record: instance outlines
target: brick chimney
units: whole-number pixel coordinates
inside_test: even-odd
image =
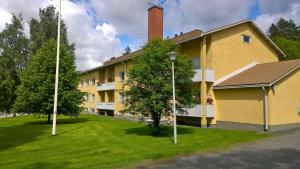
[[[150,41],[156,38],[164,39],[163,38],[163,9],[164,8],[154,5],[148,9],[148,41]]]

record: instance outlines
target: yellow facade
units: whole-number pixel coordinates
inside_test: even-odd
[[[233,28],[214,33],[211,37],[211,54],[212,52],[211,58],[212,66],[215,71],[215,75],[216,79],[222,78],[222,77],[243,67],[253,62],[264,63],[269,62],[273,62],[278,61],[279,56],[276,53],[256,31],[248,24],[243,24]],[[246,35],[251,36],[250,43],[242,43],[242,35]]]
[[[85,97],[85,101],[82,106],[83,107],[85,108],[85,111],[95,112],[97,111],[96,106],[97,102],[100,100],[100,96],[97,91],[97,83],[99,80],[99,75],[98,71],[95,70],[88,73],[83,74],[82,73],[80,82],[78,86],[80,90],[87,93],[87,94]],[[95,82],[94,84],[93,80],[94,78]]]
[[[276,86],[274,89],[269,91],[269,100],[270,108],[269,115],[270,113],[269,120],[270,125],[290,124],[293,123],[300,123],[300,89],[299,91],[300,83],[300,71],[298,71],[297,70],[292,73],[281,80],[277,83],[275,84]]]
[[[217,121],[235,122],[240,123],[256,124],[263,125],[264,123],[264,116],[263,112],[264,100],[264,91],[260,88],[239,88],[241,89],[236,89],[216,90],[215,93],[217,104]]]
[[[223,90],[213,90],[214,81],[208,81],[206,71],[212,70],[214,75],[214,79],[217,80],[241,68],[254,62],[262,63],[271,62],[275,62],[279,60],[278,52],[267,43],[266,39],[255,29],[248,23],[244,23],[226,29],[214,32],[202,37],[179,44],[180,52],[186,56],[192,61],[199,62],[199,68],[201,72],[202,80],[193,84],[201,91],[199,103],[201,106],[201,117],[198,122],[203,126],[216,124],[219,121],[224,121],[262,125],[264,124],[264,117],[263,113],[264,101],[264,91],[260,88],[235,89]],[[96,95],[96,101],[92,103],[88,101],[83,104],[83,107],[90,109],[97,109],[96,103],[101,102],[109,103],[113,101],[114,105],[113,111],[116,115],[124,108],[121,95],[124,83],[128,77],[128,72],[131,65],[129,60],[83,73],[81,77],[85,84],[86,79],[95,77],[97,82],[104,83],[109,83],[113,82],[115,86],[113,90],[101,91],[97,91],[97,86],[79,86],[80,90]],[[289,83],[279,84],[276,90],[276,96],[269,92],[269,104],[275,104],[279,106],[275,107],[270,106],[270,114],[269,118],[270,124],[278,124],[292,122],[299,122],[299,116],[296,116],[297,113],[281,118],[284,107],[283,103],[278,103],[284,98],[291,101],[285,95],[287,88],[285,85],[293,85],[300,84],[300,78],[296,79],[291,79]],[[250,37],[250,43],[244,43],[242,37],[244,34]],[[213,106],[214,113],[213,117],[209,116],[208,107]],[[213,98],[213,105],[207,105],[207,98]],[[295,104],[299,104],[299,98],[294,102],[290,102],[292,108]],[[120,79],[123,71],[124,75],[125,80]]]

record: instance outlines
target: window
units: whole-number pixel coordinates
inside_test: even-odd
[[[124,102],[125,98],[124,100],[124,93],[119,93],[119,102]]]
[[[92,102],[96,101],[95,100],[95,94],[92,94],[91,97]]]
[[[85,101],[88,102],[89,98],[88,97],[89,95],[88,94],[84,96]]]
[[[95,109],[91,109],[91,113],[94,114],[95,113]]]
[[[86,79],[86,85],[88,88],[89,84],[89,79]]]
[[[82,79],[81,81],[81,87],[85,86],[84,85],[84,83]]]
[[[125,79],[125,73],[126,72],[123,71],[119,72],[119,76],[121,81],[124,81]]]
[[[95,78],[92,78],[92,86],[95,86]]]
[[[242,35],[242,38],[243,42],[249,44],[250,42],[251,37],[247,35]]]
[[[193,58],[191,61],[193,70],[194,69],[200,69],[201,65],[200,64],[200,57],[196,57],[198,58]]]

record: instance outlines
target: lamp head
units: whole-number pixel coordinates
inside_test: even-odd
[[[175,61],[177,54],[176,52],[172,52],[168,53],[168,54],[171,61]]]

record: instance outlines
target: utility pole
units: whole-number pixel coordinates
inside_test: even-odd
[[[55,87],[54,100],[54,104],[53,119],[52,134],[53,136],[56,135],[56,124],[57,106],[58,89],[59,71],[59,65],[60,47],[60,31],[61,13],[61,0],[58,0],[58,10],[59,8],[58,17],[58,26],[57,43],[57,51],[56,62],[56,66],[55,83]]]

